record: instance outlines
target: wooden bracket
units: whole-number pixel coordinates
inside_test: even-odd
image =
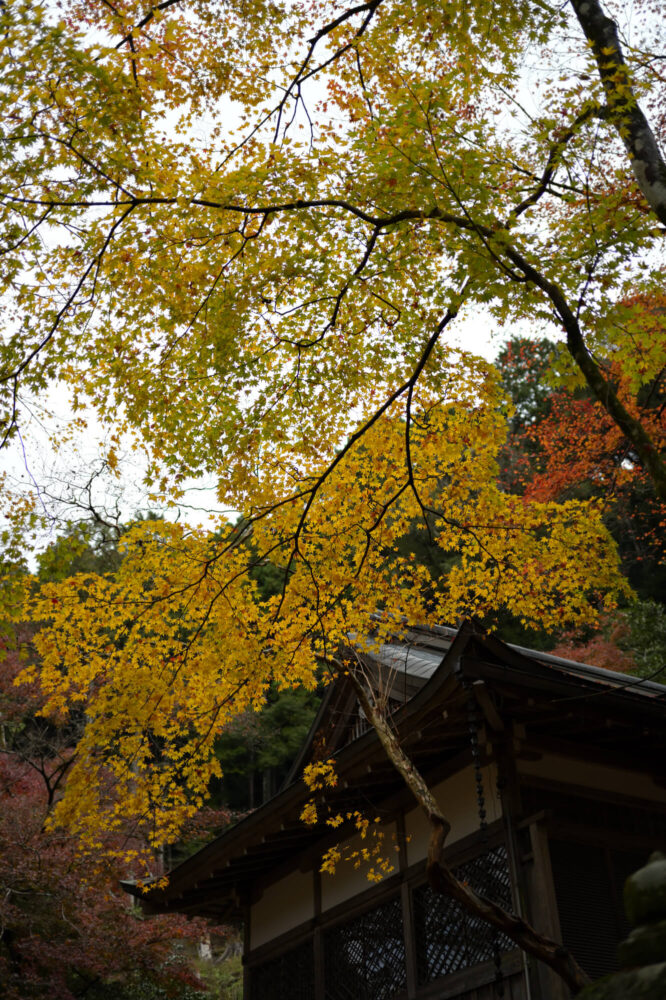
[[[502,719],[491,697],[485,682],[481,680],[478,680],[473,683],[472,688],[478,703],[481,709],[487,724],[492,731],[498,733],[504,732],[505,727]]]

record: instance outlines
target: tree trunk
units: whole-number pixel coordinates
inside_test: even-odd
[[[598,0],[570,0],[580,25],[593,51],[608,105],[609,119],[616,129],[625,146],[638,185],[650,207],[662,224],[666,227],[666,165],[652,130],[636,99],[630,73],[625,61],[618,35],[616,23],[606,14]]]

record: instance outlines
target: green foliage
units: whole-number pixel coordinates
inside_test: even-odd
[[[549,412],[549,402],[553,389],[555,374],[559,360],[563,353],[563,346],[543,337],[538,339],[515,336],[509,340],[498,354],[496,362],[500,375],[500,381],[515,409],[511,422],[511,429],[514,433],[538,421]]]
[[[656,500],[651,484],[643,478],[636,477],[634,481],[616,496],[607,498],[606,510],[604,520],[616,542],[623,568],[631,585],[641,600],[647,602],[666,603],[666,538],[664,534],[664,519],[663,508]]]
[[[92,516],[88,519],[63,523],[57,535],[37,556],[37,578],[40,583],[59,582],[78,574],[104,575],[116,573],[123,559],[122,537],[135,525],[158,522],[162,519],[154,510],[146,513],[137,512],[129,522],[116,524],[106,523],[96,516]]]
[[[241,1000],[242,996],[243,976],[242,956],[234,955],[228,958],[220,960],[198,960],[197,965],[197,970],[206,987],[207,996],[212,1000]]]
[[[86,987],[84,993],[86,1000],[207,1000],[218,997],[214,992],[210,992],[208,988],[203,989],[176,983],[171,986],[167,986],[154,980],[147,971],[140,971],[123,982],[113,981],[102,983],[94,983]]]
[[[118,548],[118,531],[93,521],[81,521],[67,524],[61,533],[37,557],[38,568],[37,575],[40,582],[58,582],[78,573],[87,574],[96,574],[113,573],[118,567],[122,558]]]
[[[273,685],[269,690],[265,706],[261,712],[246,712],[235,719],[219,737],[216,743],[216,752],[221,764],[223,775],[221,782],[216,782],[215,797],[233,809],[244,810],[254,807],[277,790],[292,762],[304,743],[315,715],[321,695],[318,691],[299,689],[279,691]]]
[[[622,616],[627,626],[627,632],[618,637],[617,644],[620,648],[632,654],[636,664],[636,673],[643,677],[651,677],[662,684],[666,684],[666,605],[653,600],[635,601],[624,611]]]

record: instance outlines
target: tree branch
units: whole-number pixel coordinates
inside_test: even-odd
[[[336,467],[346,455],[396,400],[416,384],[439,338],[446,327],[457,315],[457,307],[447,309],[445,315],[429,338],[415,367],[408,379],[399,386],[358,430],[354,432],[317,479],[312,486],[301,494],[307,498],[293,537],[293,547],[285,571],[282,596],[275,613],[275,620],[279,616],[284,599],[290,572],[298,552],[298,543],[305,526],[309,512],[320,489]]]
[[[0,384],[10,382],[13,386],[11,411],[5,423],[5,427],[0,444],[0,449],[5,445],[17,421],[18,383],[21,374],[52,339],[60,324],[61,320],[73,305],[82,287],[91,273],[96,277],[101,267],[103,258],[117,230],[134,209],[130,206],[113,222],[99,251],[88,264],[72,292],[56,315],[50,327],[42,339],[11,372],[0,373]]]
[[[300,85],[307,79],[313,76],[334,62],[342,55],[353,47],[350,42],[336,49],[330,57],[316,67],[309,69],[310,63],[319,42],[338,27],[357,14],[366,13],[361,25],[357,30],[354,37],[359,38],[364,34],[382,0],[367,0],[369,1],[348,9],[318,30],[315,35],[308,40],[308,50],[298,70],[288,86],[277,108],[277,117],[274,135],[276,141],[279,134],[283,112],[289,97],[296,91],[300,95]]]
[[[576,134],[580,126],[592,117],[607,118],[606,110],[595,104],[587,106],[574,120],[571,125],[557,135],[550,149],[546,165],[538,185],[534,191],[512,210],[511,215],[516,218],[529,208],[538,202],[548,188],[561,161],[562,155],[567,145]]]
[[[117,50],[125,44],[133,44],[133,33],[145,27],[155,18],[156,14],[184,1],[182,0],[162,0],[164,1],[151,7],[139,22],[136,23],[130,30],[116,45]]]

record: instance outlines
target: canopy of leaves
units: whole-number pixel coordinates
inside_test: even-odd
[[[162,523],[136,525],[123,539],[123,560],[112,577],[82,576],[28,587],[16,613],[44,623],[36,640],[43,666],[24,675],[43,684],[47,711],[61,716],[85,703],[88,722],[56,817],[81,833],[135,822],[156,843],[172,839],[180,822],[196,810],[218,770],[215,738],[238,713],[262,704],[270,685],[315,687],[318,661],[351,635],[364,636],[370,612],[384,611],[377,638],[401,620],[505,612],[540,627],[582,624],[627,592],[597,499],[528,496],[498,483],[498,457],[512,413],[493,367],[445,340],[460,318],[480,307],[491,322],[552,322],[566,334],[567,354],[558,353],[559,377],[570,385],[587,384],[665,498],[660,411],[646,415],[632,403],[660,382],[666,361],[660,249],[666,219],[666,169],[658,146],[666,125],[662,66],[663,12],[616,4],[619,30],[596,0],[560,8],[538,0],[454,0],[446,4],[377,0],[347,8],[336,2],[166,0],[151,7],[143,0],[9,0],[0,8],[1,224],[6,323],[0,362],[5,445],[17,441],[24,408],[58,378],[78,408],[88,401],[110,435],[107,463],[115,470],[123,431],[145,454],[154,495],[176,503],[186,477],[214,474],[220,502],[252,523],[253,554],[225,522],[215,534]],[[404,538],[419,521],[453,563],[436,581],[405,549]],[[282,573],[282,589],[261,591],[251,572],[268,561]]]

